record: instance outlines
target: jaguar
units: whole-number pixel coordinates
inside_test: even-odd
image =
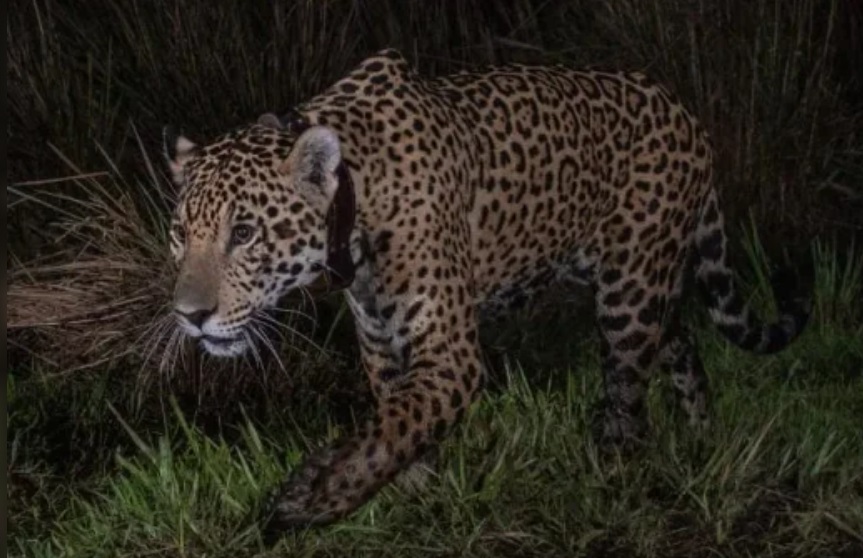
[[[699,285],[714,323],[730,342],[755,353],[778,352],[800,334],[809,316],[804,297],[776,287],[777,319],[764,323],[741,295],[729,263],[728,241],[714,181],[714,155],[706,131],[669,89],[638,72],[578,70],[562,66],[511,64],[424,78],[395,50],[384,50],[364,60],[324,92],[279,116],[269,113],[202,146],[166,128],[165,147],[169,171],[180,192],[171,227],[171,248],[179,265],[172,307],[180,327],[212,355],[237,356],[250,348],[249,324],[291,291],[322,281],[330,291],[342,290],[354,318],[361,360],[376,402],[372,417],[333,443],[311,452],[277,491],[266,511],[266,534],[335,521],[357,509],[397,475],[428,454],[456,426],[483,389],[485,374],[478,337],[481,318],[501,316],[553,285],[590,284],[599,336],[604,395],[597,407],[596,435],[604,447],[630,447],[643,441],[649,427],[644,398],[654,368],[668,372],[683,418],[696,428],[708,421],[708,382],[692,335],[678,316],[685,283]]]

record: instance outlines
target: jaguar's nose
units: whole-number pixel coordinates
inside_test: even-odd
[[[175,309],[176,313],[184,318],[192,325],[200,329],[201,329],[206,319],[215,313],[216,307],[209,309],[199,309],[191,311],[186,311],[179,309]]]

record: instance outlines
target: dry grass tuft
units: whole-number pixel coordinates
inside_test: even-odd
[[[57,242],[48,255],[14,265],[9,277],[8,300],[8,330],[14,344],[16,335],[32,333],[38,345],[27,344],[25,349],[56,369],[68,373],[136,357],[146,363],[152,355],[163,354],[160,333],[168,327],[167,307],[174,271],[165,242],[164,221],[169,213],[159,178],[153,173],[150,185],[124,185],[107,156],[106,161],[113,172],[84,173],[58,152],[74,174],[62,180],[13,184],[10,189],[21,203],[52,211],[58,217],[49,225]]]
[[[38,354],[54,367],[64,369],[68,372],[115,362],[125,357],[159,352],[153,324],[161,324],[168,318],[164,308],[170,292],[168,274],[143,262],[121,261],[106,255],[85,257],[67,264],[24,266],[11,279],[8,295],[8,328],[13,334],[20,330],[34,332],[41,342]]]

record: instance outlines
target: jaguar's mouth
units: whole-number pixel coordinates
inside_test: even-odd
[[[199,339],[203,348],[209,353],[215,356],[228,357],[238,356],[246,350],[247,346],[246,340],[242,336],[226,337],[221,337],[209,335],[202,335]]]
[[[205,341],[211,344],[216,345],[226,345],[240,340],[239,336],[225,337],[210,335],[204,335],[200,336],[200,340]]]

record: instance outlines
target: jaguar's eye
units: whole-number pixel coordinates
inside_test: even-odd
[[[186,235],[185,228],[181,224],[177,223],[172,225],[170,230],[171,234],[176,242],[180,244],[184,244]]]
[[[231,245],[242,245],[251,241],[254,235],[254,229],[252,226],[245,224],[239,224],[234,226],[231,232]]]

